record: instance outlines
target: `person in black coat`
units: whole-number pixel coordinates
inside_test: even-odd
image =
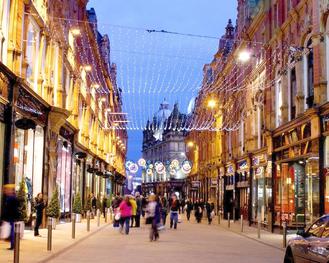
[[[190,218],[190,216],[192,209],[193,211],[193,206],[192,202],[188,199],[187,199],[186,203],[185,207],[186,205],[186,213],[187,219],[189,222]]]
[[[14,249],[14,222],[18,221],[19,217],[18,209],[19,205],[19,202],[16,196],[15,189],[15,185],[11,184],[4,186],[4,196],[5,194],[4,201],[4,207],[3,209],[4,213],[2,219],[10,224],[11,228],[10,237],[10,250]]]
[[[205,206],[206,208],[208,223],[210,225],[212,221],[212,213],[214,209],[214,204],[209,200],[206,204]]]
[[[44,202],[42,193],[39,193],[35,199],[35,207],[34,205],[36,212],[36,221],[34,231],[34,236],[41,236],[39,233],[39,228],[42,223],[43,213],[44,207],[45,209],[45,204]]]

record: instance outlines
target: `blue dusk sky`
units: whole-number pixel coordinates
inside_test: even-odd
[[[218,47],[218,39],[187,36],[183,34],[189,34],[215,37],[219,38],[224,34],[228,19],[236,20],[237,0],[231,0],[116,0],[90,0],[87,8],[94,7],[98,20],[98,30],[103,34],[108,34],[111,42],[111,62],[117,64],[118,76],[117,82],[123,93],[123,111],[128,113],[128,137],[128,160],[136,161],[141,157],[142,137],[142,130],[145,126],[148,119],[152,119],[162,101],[166,99],[171,106],[177,101],[181,112],[186,113],[189,103],[196,95],[202,81],[204,64],[211,62]],[[163,30],[182,33],[182,34],[150,33],[145,30]]]

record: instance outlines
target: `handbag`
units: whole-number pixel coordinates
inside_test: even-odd
[[[9,238],[11,231],[11,226],[9,222],[5,221],[3,221],[0,228],[0,239],[4,240],[5,239]]]
[[[215,212],[213,211],[210,213],[210,217],[213,218],[215,217]]]
[[[121,213],[117,212],[119,213],[116,213],[114,219],[117,221],[119,221],[121,217]]]

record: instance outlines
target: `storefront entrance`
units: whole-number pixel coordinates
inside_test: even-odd
[[[282,163],[277,165],[276,170],[276,193],[275,212],[276,216],[275,220],[275,224],[279,224],[285,221],[291,226],[304,226],[310,223],[319,216],[320,201],[319,174],[319,158],[315,157],[313,157],[306,159],[288,163]]]

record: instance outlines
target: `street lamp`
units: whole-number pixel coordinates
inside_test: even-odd
[[[187,144],[187,146],[191,148],[194,147],[194,143],[191,141],[190,140]]]
[[[244,50],[240,52],[238,56],[238,60],[243,63],[248,62],[250,60],[251,56],[251,52],[247,50]]]
[[[216,107],[217,103],[215,99],[210,99],[208,102],[207,107],[208,105],[208,108],[214,109]]]

